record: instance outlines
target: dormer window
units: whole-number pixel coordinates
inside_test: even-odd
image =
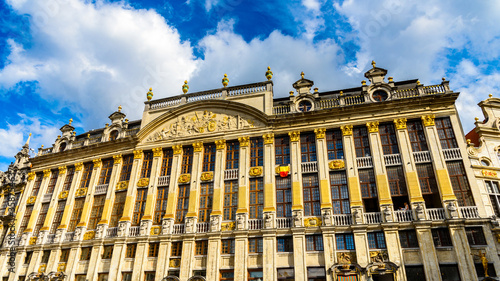
[[[66,148],[67,145],[65,141],[64,143],[61,143],[59,147],[59,152],[63,152]]]
[[[373,100],[379,102],[385,101],[388,97],[388,93],[382,90],[376,90],[372,95]]]
[[[117,130],[113,130],[110,134],[109,136],[109,140],[112,141],[117,139],[118,137],[118,132]]]
[[[311,110],[312,106],[311,102],[307,100],[302,100],[304,101],[299,102],[298,106],[298,110],[302,112],[307,112]]]

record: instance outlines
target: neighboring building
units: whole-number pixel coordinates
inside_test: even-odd
[[[226,75],[221,89],[187,94],[189,86],[185,82],[183,95],[152,101],[153,91],[148,91],[142,120],[129,122],[120,108],[108,117],[112,121],[103,128],[76,136],[71,122],[61,128],[61,135],[49,149],[39,149],[38,156],[31,159],[32,169],[17,212],[16,234],[20,237],[15,273],[7,275],[5,250],[0,257],[5,280],[23,280],[37,272],[64,272],[67,280],[191,280],[381,280],[484,280],[483,261],[492,277],[500,270],[500,263],[490,221],[491,207],[485,204],[466,153],[466,144],[455,107],[458,93],[451,91],[445,79],[440,85],[424,86],[417,80],[394,82],[391,76],[385,83],[386,70],[374,66],[364,74],[371,83],[340,91],[319,92],[304,76],[292,85],[297,90],[285,98],[273,98],[272,72],[266,72],[267,82],[229,87]]]

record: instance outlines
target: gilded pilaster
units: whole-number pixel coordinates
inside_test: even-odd
[[[248,202],[249,172],[250,158],[249,141],[250,143],[249,137],[239,137],[238,140],[240,144],[239,147],[240,148],[239,153],[239,176],[238,199],[238,205],[237,214],[248,214]]]
[[[127,190],[127,196],[125,202],[122,218],[121,217],[120,222],[127,222],[127,224],[130,224],[133,211],[133,207],[135,202],[136,192],[136,186],[140,173],[142,165],[143,153],[142,149],[133,151],[134,156],[129,183],[129,186]]]
[[[352,133],[353,125],[345,125],[341,127],[343,138],[345,164],[348,181],[350,203],[353,214],[357,208],[358,212],[362,212],[363,203],[362,200],[357,166],[356,161],[356,153]],[[359,218],[361,221],[361,213]]]
[[[51,225],[54,218],[55,209],[57,208],[58,201],[53,199],[51,199],[45,220],[43,225],[40,231],[49,231]],[[61,190],[65,180],[66,174],[66,170],[67,170],[66,166],[62,166],[57,169],[59,169],[59,173],[57,181],[53,192],[52,197],[53,198],[58,196]],[[44,238],[47,235],[43,235]],[[44,240],[40,242],[44,243]]]
[[[321,209],[325,208],[330,209],[332,208],[332,202],[330,184],[329,174],[329,170],[327,158],[327,146],[325,136],[326,128],[319,128],[314,130],[316,137],[316,150],[318,171],[319,181],[320,195],[321,205]]]
[[[180,175],[182,160],[182,145],[173,145],[173,153],[172,166],[169,187],[169,191],[167,203],[167,207],[164,219],[169,219],[173,220],[175,217],[176,206],[177,200],[177,187],[178,179]]]
[[[213,201],[213,205],[212,209],[211,216],[222,216],[223,205],[224,189],[224,181],[225,159],[225,140],[218,140],[215,142],[216,146],[216,156],[215,163],[214,180]]]
[[[51,172],[50,169],[45,169],[47,170],[43,170],[43,179],[39,190],[37,196],[29,222],[26,229],[25,229],[24,233],[30,233],[32,232],[38,218],[39,211],[41,208],[43,194],[45,194],[45,192],[48,186],[50,180],[50,176]],[[27,241],[30,238],[28,237]]]
[[[300,136],[300,131],[293,131],[289,132],[290,146],[290,171],[292,182],[292,211],[303,211],[303,193],[302,186],[301,163]]]
[[[275,175],[274,160],[275,156],[274,139],[274,134],[270,133],[270,134],[263,134],[264,144],[264,166],[263,170],[264,182],[264,205],[263,212],[276,212],[276,194],[274,186],[275,186]]]
[[[87,224],[90,217],[91,210],[94,198],[95,187],[97,184],[100,174],[102,163],[101,159],[99,158],[93,160],[94,164],[92,175],[90,181],[89,186],[85,200],[80,221],[77,226],[83,228],[81,229],[86,230]],[[80,240],[85,232],[82,231],[82,235],[80,235]]]
[[[122,155],[113,155],[113,168],[112,172],[108,186],[107,191],[105,203],[102,214],[101,219],[98,223],[100,225],[106,225],[104,226],[97,226],[102,228],[102,233],[106,233],[106,229],[109,225],[109,221],[110,221],[113,203],[114,202],[116,186],[119,180],[120,175],[122,166]]]
[[[63,214],[60,225],[58,228],[59,235],[61,238],[63,233],[64,234],[66,228],[69,223],[70,217],[71,217],[72,209],[75,198],[74,194],[77,187],[81,180],[83,173],[82,171],[83,163],[80,162],[75,164],[75,172],[72,183],[71,184]]]
[[[142,216],[142,221],[147,221],[148,226],[147,231],[149,234],[149,230],[152,224],[153,216],[157,193],[157,180],[160,174],[161,170],[163,151],[164,150],[160,147],[153,149],[153,159],[150,178],[149,183],[146,205],[143,218]]]
[[[200,179],[202,170],[203,158],[203,142],[198,142],[193,144],[193,158],[191,174],[190,191],[190,195],[188,212],[185,217],[190,217],[196,220],[198,216],[199,199]]]

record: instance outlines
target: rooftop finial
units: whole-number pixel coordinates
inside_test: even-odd
[[[152,99],[153,95],[152,88],[149,88],[149,91],[147,93],[147,100],[150,101]]]
[[[224,74],[224,78],[222,80],[223,87],[226,87],[228,85],[229,81],[228,77],[227,79],[227,74]]]
[[[304,72],[302,70],[301,74],[300,74],[302,79],[304,79]]]
[[[69,125],[71,125],[73,121],[73,119],[71,117],[69,120]]]
[[[492,98],[494,96],[491,94],[489,94],[489,98]]]
[[[27,146],[29,146],[30,138],[32,134],[30,132],[27,140],[25,144],[25,146],[29,147]]]
[[[188,91],[189,89],[188,81],[186,80],[185,79],[184,84],[182,87],[182,90],[185,95]]]
[[[122,108],[121,104],[118,108],[118,112],[121,112]]]
[[[371,63],[373,67],[374,69],[376,67],[376,63],[373,59]]]
[[[273,73],[271,70],[271,68],[272,67],[268,66],[265,75],[268,80],[268,81],[272,79]]]

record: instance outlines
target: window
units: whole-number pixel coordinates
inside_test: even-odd
[[[58,178],[59,172],[59,170],[52,170],[49,182],[47,189],[46,194],[52,194],[54,190]]]
[[[122,281],[132,281],[132,272],[122,272]]]
[[[248,245],[249,253],[262,253],[263,249],[263,239],[261,238],[248,238]]]
[[[155,209],[153,223],[155,225],[161,225],[162,223],[162,219],[166,212],[168,198],[169,188],[167,187],[158,187],[157,190],[157,195]]]
[[[484,268],[482,263],[475,263],[475,267],[477,276],[480,277],[486,277],[485,274]],[[487,273],[489,277],[494,277],[498,276],[496,274],[495,268],[493,263],[488,263],[488,266]],[[481,280],[486,280],[488,279],[484,279],[478,278]],[[494,278],[493,280],[495,280]]]
[[[166,149],[164,150],[163,151],[163,156],[161,169],[160,176],[166,176],[171,174],[172,163],[173,157],[173,150],[171,149]]]
[[[292,268],[278,268],[277,270],[277,274],[278,280],[283,281],[293,281],[295,280],[294,275],[294,269]]]
[[[407,194],[407,190],[403,171],[402,166],[393,166],[391,167],[386,167],[389,184],[392,196],[406,196]]]
[[[385,237],[383,232],[369,232],[368,234],[367,232],[368,244],[370,249],[384,249],[386,248]]]
[[[176,223],[180,223],[184,222],[185,215],[187,214],[189,205],[189,200],[190,186],[188,185],[179,185],[178,188],[178,197],[176,213],[175,220]]]
[[[203,164],[203,172],[208,171],[214,171],[215,169],[216,148],[215,144],[206,144],[205,146],[204,144]]]
[[[361,169],[363,170],[358,170],[361,192],[366,212],[374,212],[378,211],[378,199],[376,183],[373,169]]]
[[[419,177],[419,181],[422,193],[423,194],[433,194],[438,192],[436,180],[435,178],[433,169],[432,164],[428,163],[429,164],[420,164],[416,165],[418,177]]]
[[[220,280],[223,281],[234,281],[234,270],[220,270]]]
[[[108,281],[108,273],[98,273],[98,280],[96,281]]]
[[[127,244],[126,249],[126,258],[135,258],[137,246],[137,244]]]
[[[287,177],[283,178],[278,176],[276,179],[276,196],[277,208],[276,213],[277,217],[291,217],[292,215],[291,209],[292,203],[291,181],[291,177]]]
[[[79,222],[81,218],[85,198],[76,198],[74,202],[72,214],[68,228],[69,233],[70,232],[72,232],[75,230],[76,226]]]
[[[349,233],[337,233],[339,234],[335,234],[337,251],[338,250],[355,250],[354,238],[353,234]]]
[[[112,141],[116,140],[118,138],[118,134],[119,134],[117,130],[113,130],[109,135],[109,140]]]
[[[443,281],[459,281],[461,280],[459,271],[458,266],[459,265],[453,264],[449,264],[443,265],[445,264],[440,264],[439,266],[441,274],[442,280]]]
[[[92,208],[90,212],[90,217],[87,229],[91,230],[96,228],[99,221],[100,221],[104,207],[106,196],[105,194],[101,195],[94,196],[94,200]]]
[[[349,194],[346,175],[345,171],[341,171],[335,172],[330,173],[330,180],[331,188],[332,202],[333,210],[334,214],[350,214]]]
[[[113,168],[113,163],[114,163],[113,159],[107,159],[102,162],[102,166],[101,171],[99,178],[98,184],[100,185],[103,184],[109,184]]]
[[[103,250],[102,259],[111,259],[113,251],[113,245],[107,245],[103,247]]]
[[[384,123],[379,126],[379,132],[381,140],[381,143],[384,155],[397,154],[399,153],[399,151],[396,134],[395,133],[394,125],[390,123]]]
[[[62,218],[65,208],[66,204],[66,200],[62,200],[57,202],[56,212],[55,212],[54,216],[50,230],[50,234],[55,234],[57,229],[59,226],[61,222]]]
[[[26,206],[26,209],[22,220],[21,223],[18,233],[23,233],[27,226],[31,216],[33,209],[33,205],[28,205],[30,206]]]
[[[31,260],[33,253],[33,251],[27,251],[26,254],[24,261],[24,264],[29,264]]]
[[[407,281],[419,281],[426,280],[425,276],[425,272],[423,266],[424,265],[406,265],[405,268],[407,279]]]
[[[459,206],[474,206],[474,202],[467,177],[465,173],[464,165],[460,160],[455,162],[447,162],[447,166],[450,178],[454,193],[457,198],[457,202]]]
[[[421,120],[413,120],[407,122],[407,129],[412,149],[413,152],[428,151],[428,149],[425,136],[422,125]]]
[[[41,205],[40,212],[35,226],[33,231],[33,235],[34,237],[38,236],[38,235],[40,228],[44,225],[45,219],[49,208],[49,204],[51,203],[45,203]]]
[[[470,246],[478,246],[487,245],[483,231],[483,227],[466,227],[466,233],[468,241]]]
[[[110,223],[109,227],[117,227],[119,219],[122,217],[125,203],[126,199],[126,196],[127,192],[116,192],[115,195],[113,206],[111,213]]]
[[[301,154],[301,159],[302,163],[309,162],[313,162],[317,161],[316,154],[316,144],[315,135],[313,134],[303,134],[300,136]]]
[[[238,169],[239,165],[239,143],[237,142],[228,142],[226,146],[226,169]]]
[[[159,247],[160,244],[158,243],[149,243],[148,256],[149,257],[158,257]]]
[[[235,220],[237,207],[238,205],[238,181],[236,180],[232,180],[230,181],[226,181],[224,182],[225,186],[224,193],[224,220]]]
[[[250,215],[250,219],[262,219],[263,211],[264,196],[263,191],[263,179],[261,178],[251,178],[249,184],[250,182],[250,191],[249,196],[250,200],[249,202],[250,212],[249,217]]]
[[[128,155],[123,157],[123,162],[121,171],[120,176],[120,181],[126,181],[130,180],[132,167],[133,165],[133,155]]]
[[[376,90],[372,95],[373,100],[378,102],[385,101],[388,97],[388,93],[382,90]]]
[[[82,177],[80,183],[80,188],[88,188],[90,183],[90,180],[92,175],[93,167],[93,163],[91,162],[84,164],[84,165]]]
[[[145,152],[144,154],[141,171],[140,178],[148,178],[150,177],[153,159],[153,155],[152,151],[147,151],[149,152]]]
[[[91,253],[92,249],[92,247],[82,247],[81,250],[80,260],[84,261],[86,260],[90,260]]]
[[[324,267],[307,267],[307,275],[308,281],[326,281],[326,272]]]
[[[370,147],[368,137],[367,128],[365,127],[354,127],[353,130],[353,136],[354,144],[356,152],[356,157],[363,157],[370,156]]]
[[[221,254],[234,254],[235,239],[222,239],[221,242],[222,246],[221,250]]]
[[[293,238],[290,236],[286,236],[282,237],[277,237],[277,252],[293,252]]]
[[[323,251],[323,236],[321,235],[307,235],[305,236],[306,240],[306,251]]]
[[[417,238],[415,230],[402,230],[400,231],[399,232],[399,236],[402,249],[403,248],[417,248],[419,247]]]
[[[210,212],[212,208],[213,199],[212,194],[213,196],[213,184],[214,183],[211,182],[207,183],[202,183],[200,186],[199,210],[199,215],[198,222],[208,222],[210,219]]]
[[[184,147],[183,150],[182,160],[181,167],[181,174],[186,174],[191,173],[193,157],[193,147]]]
[[[275,164],[284,166],[290,164],[290,150],[289,137],[287,136],[280,136],[275,138]]]
[[[250,167],[259,166],[263,166],[263,139],[261,138],[252,138],[250,141]]]
[[[303,112],[307,112],[311,110],[312,106],[311,102],[306,100],[302,100],[304,101],[300,101],[298,105],[298,110]]]
[[[182,252],[182,241],[177,241],[179,242],[172,242],[171,247],[171,256],[181,256]]]
[[[145,272],[145,281],[155,281],[155,274],[157,273],[153,272]]]
[[[137,226],[139,225],[145,210],[147,195],[147,189],[138,189],[137,191],[136,198],[133,215],[132,220],[132,226]]]
[[[432,234],[434,242],[435,247],[448,247],[452,246],[452,243],[449,231],[447,228],[439,228],[435,229],[432,229]]]
[[[328,160],[342,159],[344,158],[343,145],[342,134],[340,130],[339,129],[335,129],[335,130],[326,132],[327,150],[328,156]]]
[[[310,175],[303,175],[302,181],[303,181],[304,208],[304,216],[320,216],[320,196],[319,191],[318,178],[316,174]]]
[[[63,191],[69,191],[71,187],[71,185],[73,181],[75,170],[75,168],[74,167],[71,167],[67,168],[67,170],[66,175],[63,186]]]
[[[442,149],[458,148],[458,146],[453,130],[450,119],[448,117],[444,118],[437,118],[435,119],[435,123],[440,141]]]
[[[208,249],[208,240],[197,240],[199,241],[195,241],[195,252],[197,256],[206,255],[207,255]]]
[[[37,196],[43,179],[43,174],[41,173],[37,173],[35,183],[31,193],[31,196]]]
[[[262,269],[250,269],[252,270],[248,270],[248,280],[259,280],[261,281],[263,278],[263,273]]]
[[[496,181],[485,181],[485,184],[489,194],[491,202],[494,212],[497,217],[500,217],[500,190],[499,183]]]

